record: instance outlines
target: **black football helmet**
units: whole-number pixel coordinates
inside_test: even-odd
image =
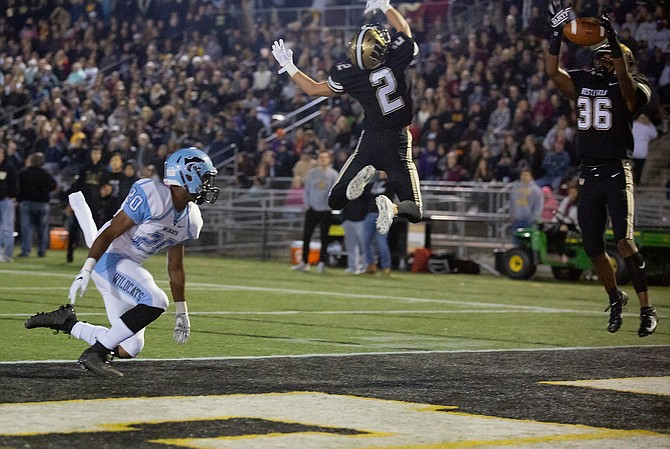
[[[389,49],[390,41],[390,35],[387,29],[378,24],[366,24],[361,27],[353,36],[348,46],[348,55],[351,62],[362,70],[372,70],[382,65],[385,61]]]
[[[602,77],[610,75],[614,73],[614,67],[612,61],[612,53],[610,44],[606,43],[599,46],[593,51],[592,58],[592,68],[593,72]],[[631,50],[625,44],[619,44],[624,58],[628,65],[629,69],[633,70],[635,61]]]

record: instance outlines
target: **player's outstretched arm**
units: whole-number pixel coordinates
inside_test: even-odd
[[[637,102],[637,96],[636,92],[637,84],[632,77],[631,70],[624,56],[614,29],[610,19],[606,14],[602,14],[599,19],[600,25],[605,29],[612,54],[612,61],[622,95],[626,102],[627,107],[632,111],[635,109]]]
[[[375,10],[380,10],[386,17],[390,25],[398,31],[403,33],[410,37],[412,36],[409,24],[399,11],[397,9],[390,5],[390,0],[368,0],[364,13],[365,14],[372,12]]]
[[[559,90],[569,98],[575,99],[575,87],[568,73],[563,69],[559,67],[559,58],[563,28],[567,22],[574,18],[574,13],[570,5],[563,9],[560,0],[550,0],[548,7],[549,22],[551,27],[551,33],[548,52],[545,69],[547,74],[554,82]]]
[[[302,90],[310,96],[334,96],[335,94],[328,86],[326,82],[317,82],[296,67],[293,61],[293,51],[286,48],[282,38],[272,44],[272,54],[281,67],[278,73],[280,74],[287,72],[298,86]]]
[[[70,287],[69,296],[70,302],[74,304],[77,296],[82,297],[86,290],[93,269],[95,265],[115,239],[137,224],[123,211],[119,211],[111,221],[109,226],[104,229],[95,239],[89,251],[88,256],[82,268]]]
[[[178,244],[167,249],[167,267],[169,278],[170,287],[175,308],[175,326],[173,334],[174,340],[179,344],[184,344],[188,339],[190,335],[190,323],[185,295],[185,273],[183,264],[184,252],[184,245]]]

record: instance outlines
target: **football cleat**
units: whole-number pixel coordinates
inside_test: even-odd
[[[638,337],[644,337],[650,335],[654,332],[658,324],[658,320],[656,312],[654,308],[650,307],[645,309],[641,311],[640,320],[640,326],[638,332]]]
[[[105,348],[101,343],[97,342],[95,344],[84,351],[78,359],[78,363],[82,369],[86,369],[101,377],[123,377],[123,374],[119,371],[111,367],[112,353],[113,352]]]
[[[389,232],[395,214],[394,209],[393,202],[389,198],[384,195],[378,195],[375,200],[378,210],[378,216],[376,222],[376,228],[380,234],[385,235]]]
[[[56,331],[57,334],[60,331],[69,335],[73,327],[77,322],[75,310],[69,303],[68,305],[60,306],[57,310],[50,312],[42,312],[34,315],[27,319],[24,326],[28,329],[39,328],[50,328]]]
[[[628,295],[623,291],[619,291],[620,295],[618,299],[610,304],[604,311],[610,311],[610,316],[607,329],[610,333],[614,333],[618,331],[621,326],[622,322],[622,317],[623,307],[627,304],[628,300]]]
[[[358,198],[362,195],[364,191],[366,186],[375,174],[376,170],[372,165],[367,165],[360,170],[349,183],[346,190],[346,196],[348,200],[354,200]]]

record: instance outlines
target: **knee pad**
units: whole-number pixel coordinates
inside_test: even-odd
[[[334,193],[332,190],[328,198],[328,203],[329,207],[333,210],[341,210],[346,204],[346,197],[338,197],[332,193]]]
[[[413,223],[417,223],[421,221],[422,217],[421,211],[417,205],[413,201],[405,200],[401,201],[397,204],[398,210],[398,216],[406,218]]]
[[[643,292],[648,290],[647,280],[644,259],[639,251],[628,257],[624,258],[626,268],[636,292],[638,293]]]
[[[126,312],[120,318],[127,327],[134,333],[138,333],[159,317],[164,311],[164,309],[148,306],[143,304],[139,304]]]

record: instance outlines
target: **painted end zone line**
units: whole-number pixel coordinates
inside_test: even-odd
[[[670,348],[670,345],[631,345],[627,346],[578,347],[540,348],[496,349],[464,350],[419,350],[399,351],[377,352],[363,352],[336,354],[308,354],[286,355],[250,356],[210,357],[188,358],[155,358],[133,359],[116,359],[114,363],[170,362],[189,361],[215,361],[238,360],[276,359],[329,358],[343,358],[365,356],[440,354],[481,353],[502,353],[506,352],[513,353],[533,352],[584,351],[611,349],[646,348]],[[43,360],[27,361],[0,361],[0,365],[60,363],[74,363],[74,360]]]

